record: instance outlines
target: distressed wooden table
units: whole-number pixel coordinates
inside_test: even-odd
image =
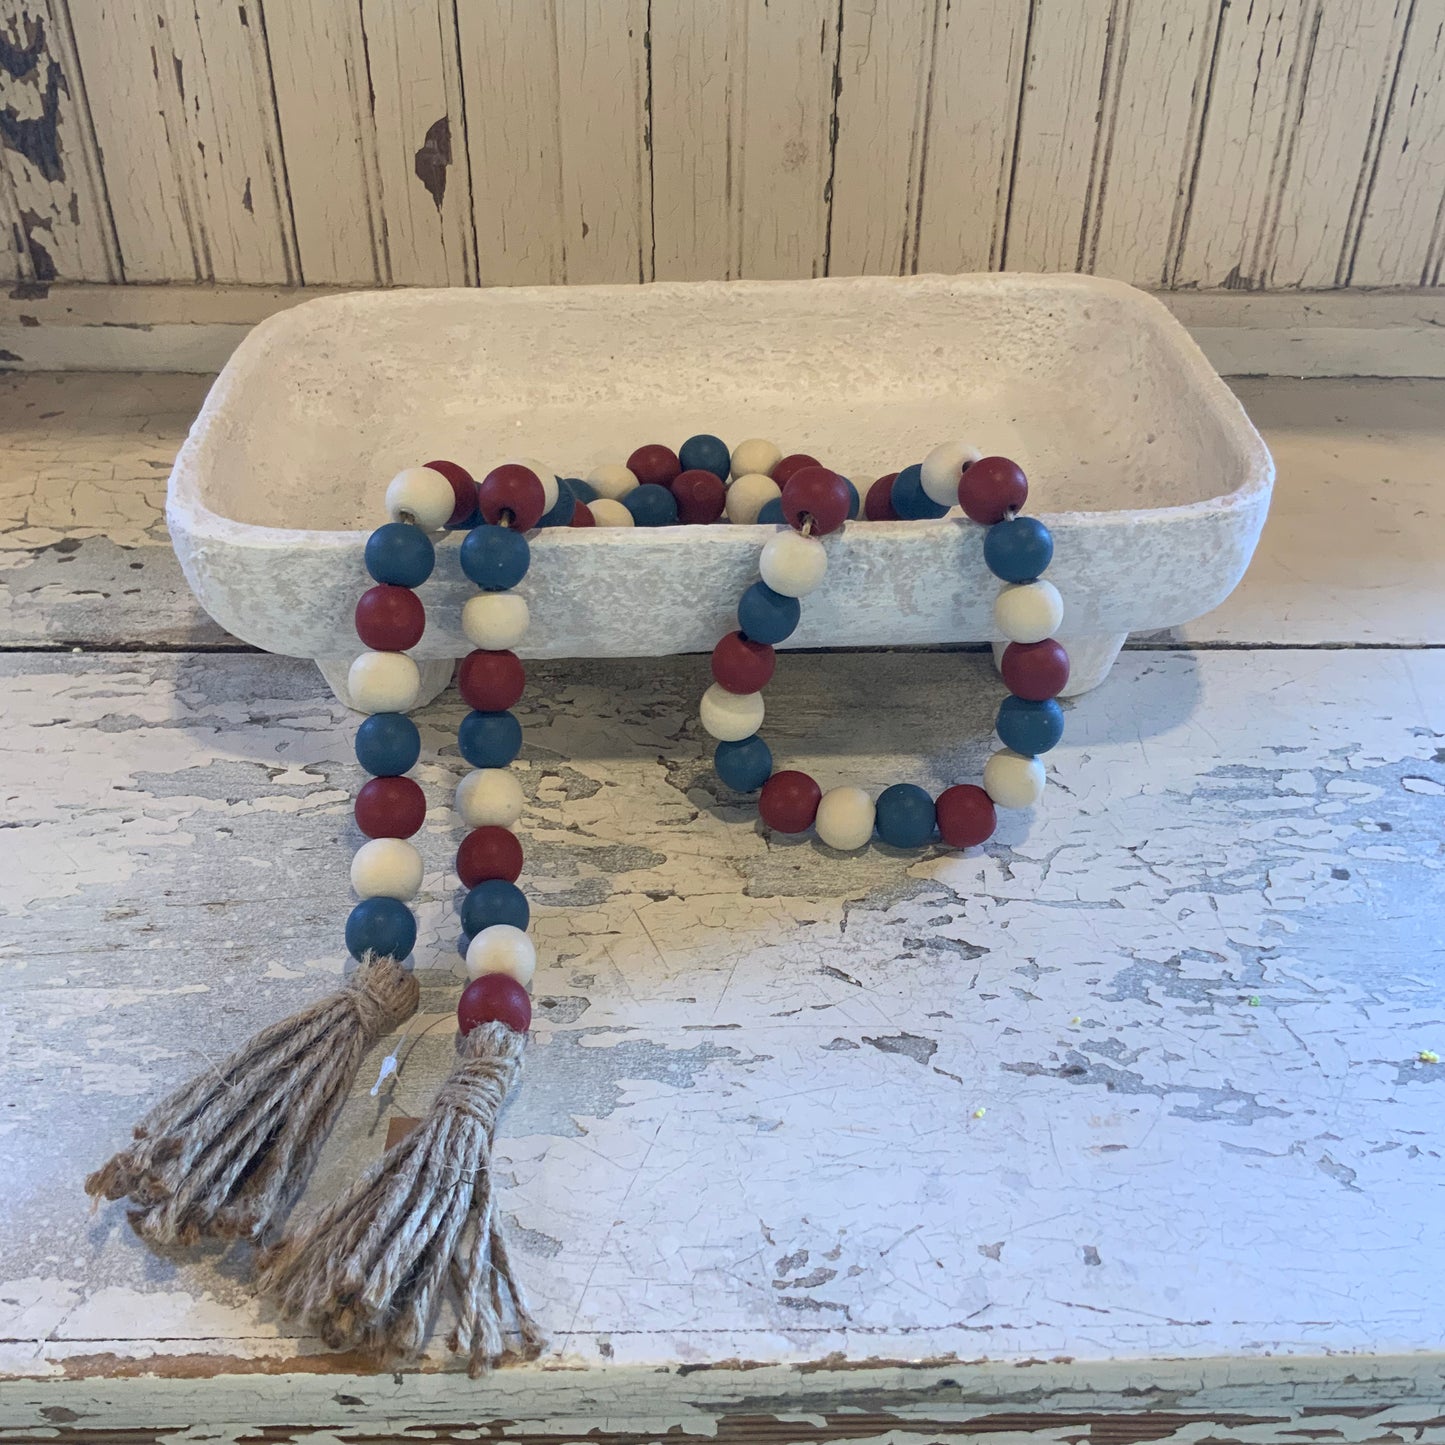
[[[0,1194],[0,1440],[647,1440],[690,1433],[782,1441],[1022,1439],[1445,1439],[1440,1147],[1445,1043],[1441,822],[1445,782],[1445,508],[1437,485],[1445,385],[1253,382],[1240,388],[1281,462],[1277,507],[1251,577],[1220,612],[1171,637],[1138,640],[1103,688],[1073,704],[1045,809],[1006,821],[988,854],[836,857],[812,843],[768,838],[714,786],[694,712],[706,661],[538,665],[524,706],[529,880],[541,953],[536,1040],[497,1145],[504,1210],[551,1348],[541,1361],[470,1383],[439,1351],[417,1371],[381,1374],[286,1331],[248,1294],[244,1253],[148,1254],[113,1207],[92,1218],[78,1184],[152,1098],[253,1029],[329,989],[339,974],[350,848],[351,725],[310,666],[240,650],[196,612],[166,548],[159,510],[169,458],[205,387],[194,377],[7,377],[0,392],[0,614],[6,726],[0,738],[0,941],[4,1160]],[[788,657],[769,695],[771,730],[783,753],[830,781],[945,780],[979,765],[997,685],[979,654]],[[392,1115],[419,1112],[447,1067],[459,966],[449,862],[458,836],[443,805],[419,839],[429,867],[420,913],[424,1027],[393,1091],[369,1098],[379,1046],[324,1155],[313,1199],[377,1155]],[[425,710],[422,784],[440,806],[460,771],[451,699]]]

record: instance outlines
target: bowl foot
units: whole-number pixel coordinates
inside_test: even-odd
[[[455,666],[454,659],[420,660],[419,665],[421,682],[417,701],[412,711],[425,706],[435,699],[451,682]],[[316,659],[316,664],[337,699],[349,708],[356,710],[348,689],[348,676],[352,658],[338,658]]]
[[[1115,635],[1076,637],[1060,636],[1059,640],[1069,655],[1070,671],[1069,681],[1060,695],[1066,698],[1078,696],[1100,685],[1107,677],[1128,635],[1128,633]],[[998,666],[1007,643],[995,641],[993,645],[994,663]]]

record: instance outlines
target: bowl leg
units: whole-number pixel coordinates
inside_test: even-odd
[[[1107,677],[1129,634],[1073,638],[1062,636],[1059,640],[1069,655],[1070,665],[1070,679],[1060,695],[1066,698],[1078,696],[1099,686]],[[1007,643],[996,641],[992,644],[995,666],[999,665]]]
[[[455,667],[454,659],[439,659],[419,661],[421,684],[417,702],[412,711],[428,705],[450,685]],[[316,664],[336,697],[346,706],[355,710],[349,694],[347,681],[352,658],[341,659],[316,659]]]

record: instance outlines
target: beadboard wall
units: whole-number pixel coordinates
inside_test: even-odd
[[[1007,269],[1083,269],[1157,288],[1276,289],[1439,285],[1445,243],[1445,0],[0,0],[0,198],[12,280],[231,283],[278,286],[510,284]]]

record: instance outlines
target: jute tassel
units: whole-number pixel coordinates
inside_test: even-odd
[[[282,1220],[303,1187],[369,1045],[415,1013],[420,993],[415,978],[393,960],[368,956],[340,991],[261,1031],[216,1068],[205,1070],[160,1103],[134,1128],[135,1143],[86,1178],[85,1189],[92,1197],[131,1200],[130,1221],[140,1235],[156,1245],[192,1244],[203,1237],[264,1239]]]
[[[460,1044],[460,1059],[421,1123],[367,1170],[345,1194],[309,1218],[300,1220],[264,1261],[259,1284],[287,1316],[316,1330],[328,1345],[371,1350],[387,1363],[419,1354],[449,1282],[455,1291],[459,1320],[450,1348],[468,1356],[469,1373],[475,1378],[507,1352],[509,1337],[516,1353],[531,1358],[541,1350],[542,1339],[516,1281],[496,1213],[491,1181],[491,1148],[498,1111],[519,1073],[526,1037],[498,1022],[476,1027]]]

